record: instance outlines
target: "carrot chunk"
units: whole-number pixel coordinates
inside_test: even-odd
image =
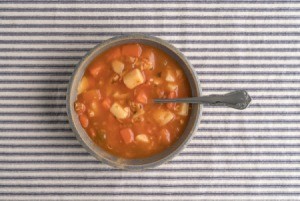
[[[129,45],[124,45],[122,48],[122,55],[126,56],[139,57],[141,55],[142,51],[142,49],[140,45],[138,44],[127,44]]]
[[[121,130],[120,129],[120,133],[122,138],[126,145],[127,144],[128,144],[134,141],[134,135],[133,131],[129,128],[125,128]]]
[[[79,116],[79,120],[83,128],[87,128],[89,123],[88,117],[84,114],[83,114]]]
[[[144,91],[140,91],[137,95],[136,97],[136,101],[142,103],[143,104],[147,104],[148,100],[148,98],[145,92]]]
[[[111,100],[109,98],[105,98],[102,103],[102,105],[105,109],[109,110],[111,106]]]

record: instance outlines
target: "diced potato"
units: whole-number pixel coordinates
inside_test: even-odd
[[[161,126],[165,125],[170,122],[170,121],[174,119],[175,115],[171,112],[168,110],[160,108],[160,109],[155,110],[153,113],[153,117],[156,122]]]
[[[145,134],[140,134],[135,137],[136,142],[143,143],[149,143],[150,141],[147,135]]]
[[[145,82],[145,79],[142,73],[139,69],[135,69],[131,71],[124,76],[123,80],[125,85],[130,89],[132,89],[141,84]]]
[[[188,103],[182,103],[178,104],[179,106],[177,112],[177,114],[184,116],[187,116],[188,115],[188,111],[189,107]]]
[[[114,60],[112,63],[112,67],[114,71],[115,72],[120,75],[121,75],[124,69],[124,65],[125,66],[123,62],[122,64],[122,62],[118,60]]]
[[[167,86],[166,85],[168,91],[176,91],[178,89],[178,85],[174,83],[168,83]]]
[[[174,72],[170,69],[166,69],[163,75],[164,79],[169,82],[175,82],[175,76]]]
[[[129,117],[130,113],[130,111],[129,107],[127,107],[123,108],[120,104],[116,103],[115,103],[111,106],[110,111],[117,119],[124,119],[128,117]]]
[[[85,91],[88,87],[89,83],[88,85],[88,79],[84,76],[80,82],[77,90],[78,92],[78,94],[80,94]]]

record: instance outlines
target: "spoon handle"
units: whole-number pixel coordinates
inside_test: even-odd
[[[185,98],[169,99],[154,99],[155,104],[156,103],[166,103],[170,102],[179,103],[195,103],[206,104],[216,106],[225,106],[241,110],[245,109],[250,104],[251,100],[251,98],[248,93],[244,90],[237,90],[239,91],[235,91],[220,95],[216,95],[214,94],[206,96],[196,97]]]

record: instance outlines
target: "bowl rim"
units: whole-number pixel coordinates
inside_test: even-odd
[[[191,85],[191,90],[198,96],[202,95],[202,89],[198,77],[192,64],[188,60],[175,46],[164,40],[156,37],[143,34],[130,34],[113,37],[100,43],[90,50],[85,55],[76,66],[70,79],[67,89],[66,101],[67,113],[69,124],[78,141],[86,150],[98,160],[113,167],[121,169],[132,170],[140,170],[154,167],[167,162],[183,150],[192,138],[197,129],[202,117],[203,105],[201,104],[196,104],[192,106],[196,108],[196,111],[191,111],[196,114],[194,121],[191,119],[191,113],[188,125],[193,125],[185,138],[183,138],[183,143],[175,142],[171,147],[175,144],[179,145],[172,151],[165,156],[153,162],[142,164],[128,164],[128,161],[144,161],[148,158],[135,159],[130,159],[118,158],[118,160],[111,160],[108,156],[115,157],[110,154],[97,145],[94,144],[85,131],[78,123],[78,119],[75,118],[77,115],[73,107],[73,103],[71,103],[71,99],[77,91],[78,82],[78,76],[81,79],[88,65],[95,57],[111,47],[121,45],[116,43],[120,42],[124,44],[128,43],[139,42],[145,43],[145,41],[159,45],[171,51],[179,60],[185,64],[186,69],[181,68],[189,72],[192,77],[190,84],[192,83],[196,86],[194,90]],[[100,149],[106,153],[107,158],[100,154],[96,150]],[[76,79],[77,81],[76,90],[74,90]],[[172,57],[167,51],[166,53]],[[161,154],[159,153],[153,156]],[[189,122],[193,121],[193,123]]]

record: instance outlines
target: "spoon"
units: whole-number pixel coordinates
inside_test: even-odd
[[[154,99],[155,104],[156,103],[167,103],[171,102],[178,103],[187,103],[206,104],[214,106],[225,106],[241,110],[245,109],[249,105],[251,101],[251,97],[249,95],[245,90],[236,90],[238,91],[233,91],[225,94],[219,95],[212,94],[212,95],[197,97],[182,98],[168,99]]]

